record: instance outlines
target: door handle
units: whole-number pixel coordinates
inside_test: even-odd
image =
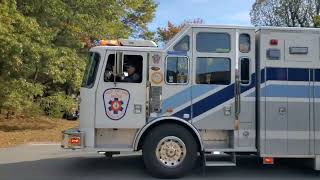
[[[283,115],[284,114],[286,113],[286,108],[284,107],[279,107],[279,114]]]

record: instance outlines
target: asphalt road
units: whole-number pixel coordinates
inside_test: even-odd
[[[87,180],[112,179],[112,180],[123,179],[152,179],[146,172],[143,163],[141,155],[122,155],[109,159],[95,153],[88,153],[67,151],[63,151],[56,145],[26,145],[14,148],[0,149],[0,180],[44,180],[48,179],[53,180],[70,180],[74,179]],[[261,179],[316,179],[320,180],[320,173],[313,170],[310,166],[311,161],[306,161],[295,159],[287,159],[277,160],[275,165],[271,166],[266,166],[262,165],[257,157],[251,156],[240,156],[237,161],[238,167],[207,167],[204,174],[199,166],[181,179]]]

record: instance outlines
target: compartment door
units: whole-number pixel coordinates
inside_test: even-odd
[[[310,153],[310,120],[310,108],[311,102],[310,102],[312,90],[310,85],[309,78],[310,74],[309,69],[297,68],[288,68],[288,89],[287,93],[288,99],[288,130],[287,128],[288,134],[288,155],[306,155]]]
[[[316,69],[318,70],[315,70],[315,74],[314,91],[314,108],[315,114],[314,118],[315,122],[315,152],[316,154],[320,154],[320,69]]]
[[[266,154],[279,155],[287,154],[287,140],[288,136],[287,133],[288,125],[287,127],[288,121],[288,102],[287,93],[291,90],[288,88],[287,77],[287,68],[275,68],[269,67],[267,69],[266,76],[267,80],[265,89],[266,103],[266,137]]]

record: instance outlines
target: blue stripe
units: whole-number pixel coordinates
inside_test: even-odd
[[[204,84],[200,85],[196,85],[192,86],[192,97],[193,99],[199,97],[199,96],[204,94],[205,93],[206,93],[211,90],[218,88],[221,85],[213,85]]]
[[[267,67],[267,80],[286,81],[308,81],[310,80],[309,75],[309,69],[301,68],[283,68]],[[261,78],[262,83],[263,83],[263,79],[264,77]]]
[[[201,100],[193,104],[192,105],[192,116],[193,118],[198,116],[205,112],[214,108],[233,98],[234,98],[235,90],[234,84],[231,84],[225,88]],[[246,86],[241,86],[241,92],[244,92],[254,87],[255,87],[255,83],[256,75],[252,73],[252,80],[250,85]],[[181,117],[186,113],[186,114],[190,113],[191,109],[191,106],[189,106],[174,114],[174,116]]]
[[[174,109],[186,103],[191,101],[191,98],[193,99],[198,97],[209,91],[219,87],[218,85],[195,85],[190,87],[189,87],[168,98],[163,101],[162,106],[162,113],[165,113],[169,107]],[[190,113],[191,112],[187,113],[190,114]],[[192,97],[191,96],[192,93]]]
[[[316,69],[315,72],[315,81],[320,82],[320,69]]]
[[[191,99],[191,88],[189,87],[172,96],[164,100],[162,104],[162,113],[165,113],[169,107],[172,108],[176,108],[181,105],[190,101]]]
[[[191,117],[196,117],[201,114],[223,103],[233,98],[234,96],[234,84],[233,84],[231,85],[230,85],[220,91],[217,92],[201,100],[194,104],[193,105],[193,116]]]
[[[310,93],[310,86],[298,85],[268,85],[267,87],[263,88],[263,90],[261,92],[261,96],[272,97],[280,97],[297,98],[310,98],[311,94]]]
[[[320,98],[320,86],[315,86],[314,91],[315,89],[315,98]]]
[[[235,88],[233,83],[225,88],[203,99],[185,108],[174,114],[174,116],[181,117],[183,117],[183,114],[189,114],[191,111],[191,107],[192,105],[192,118],[196,117],[207,111],[216,107],[220,105],[233,98],[234,98],[235,92]],[[241,91],[242,93],[254,87],[255,87],[256,77],[255,73],[251,75],[252,80],[250,85],[246,86],[241,86]],[[203,86],[205,85],[201,85],[199,86]],[[212,87],[212,86],[213,85],[209,86]]]
[[[287,68],[267,68],[267,80],[281,80],[286,81],[288,79],[287,76]]]
[[[279,68],[267,67],[266,70],[264,69],[261,70],[261,84],[269,80],[286,81],[309,81],[309,69],[295,68]],[[220,105],[233,98],[234,98],[235,91],[234,83],[225,88],[203,99],[196,103],[192,104],[193,118],[198,116],[203,113]],[[265,88],[261,88],[261,96],[274,97],[285,97],[306,98],[310,98],[310,86],[288,85],[270,85]],[[256,81],[256,75],[252,73],[252,80],[250,86],[241,86],[241,93],[245,92],[255,87]],[[179,117],[186,113],[187,115],[191,110],[191,106],[189,106],[174,114]],[[315,80],[320,82],[320,68],[315,71]],[[320,87],[315,87],[316,92],[320,92]],[[247,96],[255,97],[255,92],[254,92]],[[318,93],[316,97],[317,99],[320,95]],[[197,89],[191,93],[199,91]]]
[[[289,68],[288,71],[288,81],[309,81],[309,69],[303,69],[293,68]]]
[[[265,74],[265,69],[262,69],[261,72],[261,83],[264,83],[266,81]]]
[[[183,114],[190,114],[191,110],[191,106],[192,106],[193,110],[192,108],[193,113],[192,116],[193,118],[221,104],[229,100],[234,97],[234,84],[232,84],[221,90],[193,104],[179,111],[172,116],[183,117]]]

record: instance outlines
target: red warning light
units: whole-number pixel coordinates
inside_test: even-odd
[[[278,45],[278,40],[276,39],[271,39],[270,41],[270,45]]]

